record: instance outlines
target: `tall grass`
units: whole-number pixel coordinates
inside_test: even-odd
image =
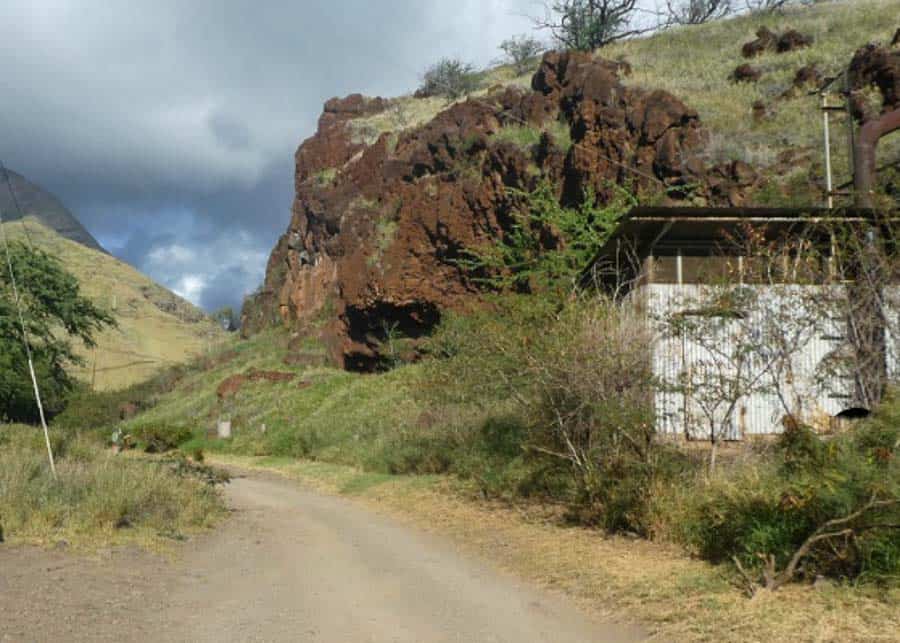
[[[33,427],[20,425],[0,425],[0,523],[6,538],[16,541],[46,543],[66,541],[79,546],[92,547],[121,542],[135,541],[150,545],[171,538],[182,538],[186,534],[210,526],[224,514],[224,504],[219,492],[210,484],[176,463],[112,455],[89,437],[67,437],[55,432],[53,441],[57,457],[58,480],[51,476],[42,437]]]

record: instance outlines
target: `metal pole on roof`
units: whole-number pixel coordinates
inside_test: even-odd
[[[829,115],[827,91],[823,90],[821,93],[821,104],[823,115],[824,139],[826,191],[826,207],[830,209],[833,208],[833,197],[832,174],[830,144],[830,138]]]
[[[855,140],[854,121],[850,103],[850,83],[847,69],[845,69],[843,74],[844,84],[844,93],[845,99],[844,104],[847,116],[846,117],[849,150],[848,159],[850,174],[855,179],[856,174],[855,159],[856,142]]]

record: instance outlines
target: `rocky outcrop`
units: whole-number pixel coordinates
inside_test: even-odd
[[[741,53],[744,58],[752,58],[760,55],[768,51],[774,51],[777,46],[778,39],[777,35],[763,25],[756,32],[756,39],[745,43],[742,47]]]
[[[563,204],[579,203],[589,189],[601,199],[610,198],[616,184],[637,192],[666,192],[669,199],[700,198],[706,202],[726,204],[744,200],[751,170],[733,166],[709,171],[702,159],[705,134],[695,111],[667,92],[628,88],[619,81],[623,63],[595,59],[586,53],[546,53],[528,91],[507,87],[451,106],[424,125],[404,132],[383,134],[371,145],[355,144],[346,123],[353,118],[385,109],[386,101],[355,96],[327,102],[316,133],[296,151],[296,193],[290,226],[272,251],[264,287],[244,308],[244,331],[251,332],[276,318],[293,327],[319,327],[335,362],[346,368],[364,370],[379,368],[386,339],[401,336],[414,343],[438,323],[444,310],[468,307],[481,291],[483,281],[464,266],[468,251],[492,243],[510,230],[521,192],[533,189],[543,180],[553,183]],[[495,135],[507,126],[545,129],[537,144],[524,148]],[[570,147],[550,134],[556,121],[569,128]]]
[[[741,53],[744,58],[754,58],[767,52],[784,53],[811,46],[814,40],[810,37],[790,28],[779,36],[763,25],[756,31],[756,39],[746,43],[742,46]]]

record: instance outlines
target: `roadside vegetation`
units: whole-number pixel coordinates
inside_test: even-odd
[[[77,424],[77,409],[106,409],[106,419],[91,414],[89,424],[120,429],[138,449],[161,451],[176,447],[185,454],[341,478],[339,489],[351,493],[400,488],[391,503],[416,515],[419,493],[436,503],[463,503],[456,513],[517,512],[529,517],[515,528],[542,534],[521,545],[548,557],[561,525],[580,528],[564,538],[584,556],[591,556],[590,537],[600,552],[630,560],[627,571],[584,560],[582,572],[573,553],[553,553],[565,573],[534,562],[529,569],[517,551],[515,565],[587,596],[616,596],[623,606],[643,602],[641,611],[664,632],[735,641],[766,631],[772,640],[815,639],[806,627],[833,607],[869,614],[874,620],[847,618],[827,622],[839,640],[877,640],[878,628],[897,625],[889,607],[900,591],[900,400],[889,396],[873,417],[844,432],[824,436],[803,425],[788,423],[780,438],[720,447],[717,466],[711,469],[706,448],[664,438],[655,432],[651,396],[658,383],[649,367],[649,331],[632,310],[598,294],[572,295],[579,268],[605,238],[601,230],[615,222],[616,210],[595,207],[590,199],[574,212],[541,206],[540,190],[521,202],[519,232],[502,241],[498,252],[473,253],[467,269],[480,271],[499,293],[470,314],[446,314],[436,332],[420,348],[421,359],[376,375],[353,374],[328,367],[309,357],[324,350],[311,338],[273,330],[204,358],[148,389],[125,391],[112,403],[90,404],[90,397],[59,420]],[[545,253],[526,252],[551,218],[564,243]],[[649,614],[665,600],[678,603],[684,595],[700,607],[695,614],[685,608]],[[562,223],[590,216],[595,235],[585,237]],[[231,421],[232,438],[217,439],[214,426],[223,418]],[[597,588],[603,574],[615,577],[614,590]],[[136,416],[122,420],[121,404],[140,408]],[[641,565],[679,571],[665,578]],[[752,595],[754,620],[742,612]],[[291,359],[300,346],[304,360]]]
[[[134,413],[139,409],[122,409],[115,393],[86,395],[87,386],[77,382],[70,372],[84,363],[75,347],[95,348],[97,334],[115,325],[115,317],[82,294],[78,280],[58,258],[37,247],[14,241],[8,244],[4,234],[4,259],[0,279],[0,540],[43,543],[70,543],[88,548],[133,540],[150,545],[165,539],[183,538],[185,534],[213,523],[224,511],[224,505],[213,485],[220,481],[212,470],[190,464],[182,457],[163,461],[144,458],[114,457],[107,440],[98,429],[115,414]],[[38,423],[40,416],[29,371],[33,367],[41,388],[44,416],[58,419],[53,431],[46,435],[39,428],[14,422]],[[142,435],[143,442],[163,452],[182,441]],[[139,386],[141,391],[160,390],[160,381]],[[52,452],[56,465],[54,469],[48,451]]]
[[[54,479],[48,465],[46,447],[39,430],[27,425],[0,425],[0,526],[5,540],[13,543],[66,544],[88,550],[115,544],[136,543],[150,547],[159,547],[210,526],[225,515],[224,503],[215,485],[220,479],[210,470],[191,465],[184,458],[152,459],[114,455],[93,435],[80,435],[64,431],[53,431],[52,442],[55,451],[58,477]]]

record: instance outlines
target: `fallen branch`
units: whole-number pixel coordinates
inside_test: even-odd
[[[869,525],[855,526],[850,525],[872,510],[896,506],[900,506],[900,499],[879,500],[874,495],[867,503],[857,510],[843,517],[831,519],[820,526],[802,543],[782,570],[778,572],[774,555],[758,554],[763,563],[762,575],[764,583],[762,585],[745,569],[736,556],[731,557],[739,573],[746,583],[751,597],[761,589],[775,591],[793,579],[801,562],[810,552],[815,544],[839,538],[853,538],[862,532],[877,529],[891,529],[900,528],[900,525],[891,523],[878,523]]]

